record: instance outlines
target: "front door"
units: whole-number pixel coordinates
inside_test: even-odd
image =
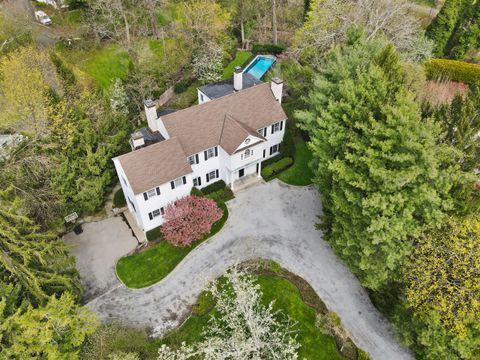
[[[240,169],[239,172],[239,178],[242,178],[244,175],[244,169]]]

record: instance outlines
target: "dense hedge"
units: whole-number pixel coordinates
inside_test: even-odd
[[[226,186],[225,187],[221,189],[214,192],[209,193],[206,197],[211,199],[217,202],[218,203],[224,203],[234,198],[235,197],[230,187]]]
[[[123,192],[122,189],[120,189],[114,194],[113,201],[113,207],[116,208],[122,208],[126,206],[126,200]]]
[[[185,92],[193,82],[193,80],[189,78],[181,80],[174,85],[174,91],[177,95],[178,94]]]
[[[444,78],[450,80],[471,84],[480,83],[480,65],[468,63],[460,61],[443,59],[431,59],[425,63],[425,68],[428,79],[440,79]]]
[[[286,47],[282,45],[268,44],[255,44],[253,47],[252,51],[255,53],[267,53],[271,54],[278,55],[285,51]]]
[[[202,188],[201,192],[205,195],[215,192],[222,189],[226,187],[226,183],[222,180],[215,182],[203,188]]]
[[[267,180],[271,179],[272,178],[284,170],[290,167],[293,163],[293,159],[289,157],[286,157],[272,164],[265,166],[262,170],[262,177]]]
[[[146,232],[146,237],[148,241],[153,241],[162,239],[163,237],[160,226]]]
[[[294,158],[295,156],[295,144],[293,138],[292,130],[290,128],[290,122],[287,122],[287,123],[284,135],[283,140],[280,146],[280,152],[283,157],[289,157]]]

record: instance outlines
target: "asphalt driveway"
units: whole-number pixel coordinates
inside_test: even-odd
[[[228,267],[248,259],[259,257],[275,260],[284,267],[308,281],[330,309],[338,314],[357,345],[369,353],[372,359],[412,359],[411,354],[397,344],[390,325],[372,305],[365,291],[354,276],[336,257],[326,242],[321,239],[321,234],[314,227],[322,210],[318,195],[313,187],[291,187],[275,181],[266,184],[260,184],[237,194],[235,199],[228,203],[230,216],[222,231],[194,250],[161,282],[148,288],[136,290],[118,286],[90,302],[88,306],[99,314],[102,319],[118,319],[133,325],[150,326],[159,334],[178,325],[207,283],[224,273]]]
[[[133,250],[138,244],[136,239],[127,225],[121,217],[111,217],[100,221],[83,224],[83,233],[76,236],[73,232],[65,235],[64,240],[71,248],[71,253],[75,256],[77,269],[79,270],[82,284],[85,290],[84,296],[84,300],[88,301],[98,296],[119,285],[118,279],[115,274],[115,266],[117,259]]]

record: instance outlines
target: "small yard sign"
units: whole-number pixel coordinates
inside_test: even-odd
[[[66,222],[70,222],[74,223],[78,217],[77,213],[75,212],[72,213],[68,215],[64,218]]]

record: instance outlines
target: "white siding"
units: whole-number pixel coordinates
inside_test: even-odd
[[[145,201],[143,193],[138,194],[134,194],[128,182],[128,180],[118,160],[114,158],[114,163],[119,177],[121,185],[127,200],[128,208],[135,217],[140,228],[146,231],[150,230],[161,225],[163,221],[163,217],[159,216],[150,221],[149,213],[157,209],[164,208],[170,203],[179,198],[189,195],[193,186],[193,178],[201,177],[201,184],[200,189],[222,179],[228,184],[239,178],[239,170],[244,168],[245,176],[255,173],[258,163],[275,155],[269,153],[271,146],[281,143],[285,130],[286,120],[284,120],[282,126],[282,130],[272,134],[271,130],[271,126],[267,126],[266,139],[268,140],[247,148],[254,153],[248,158],[241,158],[245,151],[244,148],[237,153],[230,155],[219,146],[217,146],[217,155],[206,160],[205,159],[204,151],[198,153],[198,163],[191,166],[194,173],[186,175],[186,184],[172,190],[170,182],[159,185],[160,189],[160,194]],[[219,178],[206,182],[206,174],[215,170],[219,170]],[[128,200],[129,197],[136,209],[135,212]],[[256,139],[252,136],[251,143],[255,143]],[[263,155],[265,149],[265,158]],[[127,183],[125,185],[124,178]]]

